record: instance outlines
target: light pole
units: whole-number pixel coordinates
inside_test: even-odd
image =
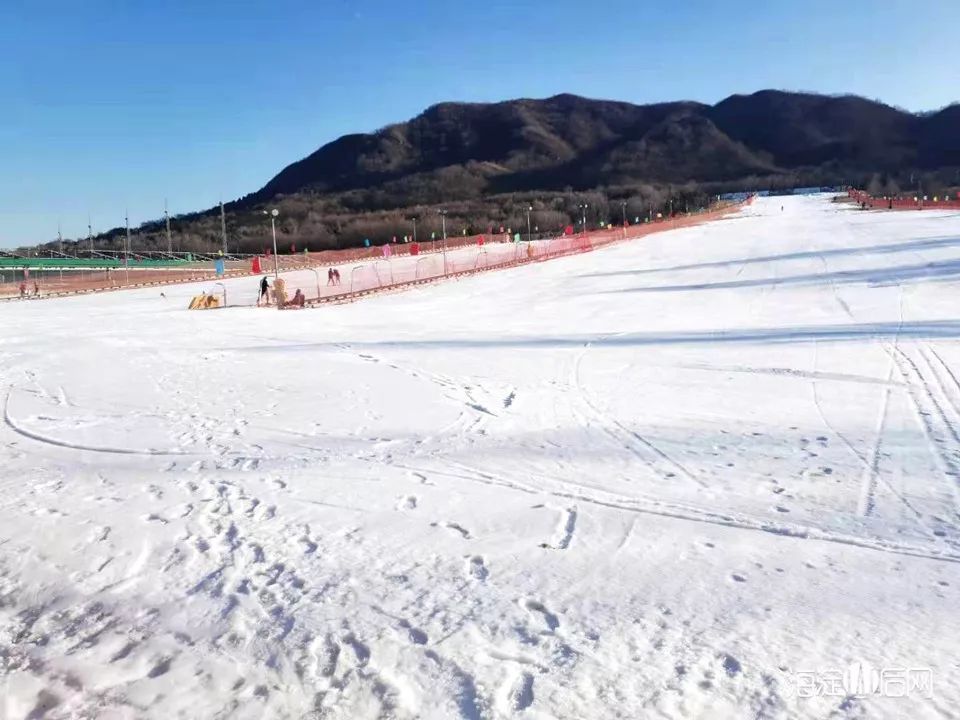
[[[532,242],[531,218],[531,213],[533,209],[532,206],[528,206],[527,213],[528,235],[528,242]]]
[[[277,246],[275,226],[275,218],[279,215],[279,211],[275,208],[269,211],[264,210],[262,214],[270,216],[272,233],[275,274],[275,279],[279,277],[278,261],[277,254]]]
[[[227,239],[224,204],[221,199],[220,204],[221,227],[222,241],[223,246],[222,248],[224,257],[228,252]]]
[[[169,215],[167,205],[167,201],[165,198],[164,207],[165,229],[167,242],[168,254],[172,256],[173,252],[172,245],[172,240]]]
[[[446,237],[445,218],[447,214],[447,210],[439,210],[438,213],[440,214],[442,222],[442,248],[444,272],[445,276],[447,273],[446,244]]]
[[[129,222],[128,213],[125,213],[125,244],[124,257],[125,281],[129,285],[129,256],[131,247]]]
[[[621,201],[623,217],[623,236],[626,237],[627,233],[626,205],[626,201]]]
[[[586,211],[589,205],[585,204],[580,204],[577,208],[581,209],[582,215],[582,232],[586,234]]]
[[[61,258],[64,257],[63,248],[63,244],[62,231],[60,223],[58,221],[58,243],[59,249],[58,251]],[[63,277],[63,268],[61,264],[59,271],[60,280],[62,285]]]
[[[416,229],[416,225],[417,217],[413,215],[412,219],[413,227],[413,242],[416,243],[417,239]]]
[[[92,234],[92,227],[90,218],[88,215],[88,239],[90,248],[91,260],[94,256],[94,244]]]

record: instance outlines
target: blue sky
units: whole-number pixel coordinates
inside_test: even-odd
[[[443,100],[492,101],[518,97],[544,97],[563,92],[638,102],[684,99],[715,102],[730,94],[769,88],[857,93],[916,111],[934,109],[960,99],[960,3],[955,0],[860,2],[647,2],[632,0],[586,3],[567,0],[413,2],[320,0],[297,2],[102,0],[5,0],[0,6],[0,247],[54,239],[59,221],[66,236],[85,235],[88,212],[95,231],[121,225],[127,208],[133,224],[162,216],[165,197],[173,214],[201,209],[257,189],[284,166],[344,133],[372,130],[414,116],[429,105]]]

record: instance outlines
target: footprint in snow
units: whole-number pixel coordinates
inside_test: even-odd
[[[558,629],[560,624],[557,616],[553,613],[541,602],[534,599],[525,599],[519,604],[533,617],[538,617],[544,622],[547,627],[548,631],[552,633]]]
[[[396,507],[397,511],[412,510],[417,508],[417,497],[412,495],[405,496],[401,496],[398,500]]]
[[[478,555],[468,557],[467,564],[467,574],[474,579],[481,581],[485,580],[489,576],[489,571],[485,564],[483,557]]]
[[[399,628],[404,631],[410,642],[419,645],[425,645],[428,641],[428,637],[425,632],[413,626],[406,620],[400,620],[398,624]]]
[[[471,537],[470,532],[459,524],[451,522],[443,522],[443,527],[454,531],[461,535],[465,539],[470,539]],[[438,527],[438,523],[434,522],[429,525],[432,527]]]
[[[534,679],[533,675],[529,671],[524,671],[519,674],[507,691],[507,697],[509,709],[515,712],[524,710],[530,706],[534,700],[534,695],[533,691]]]

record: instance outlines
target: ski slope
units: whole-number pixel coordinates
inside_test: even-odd
[[[3,421],[0,433],[0,718],[947,718],[957,714],[960,583],[960,215],[944,213],[871,213],[809,197],[762,199],[733,217],[579,255],[330,307],[286,312],[253,308],[186,312],[194,285],[0,306]],[[925,681],[894,698],[888,679],[901,670]],[[856,668],[884,671],[883,694],[865,685]],[[255,294],[256,279],[227,281],[229,294]]]

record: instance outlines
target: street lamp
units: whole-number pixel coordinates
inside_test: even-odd
[[[131,247],[130,232],[128,212],[125,215],[125,235],[124,258],[125,279],[125,283],[129,285],[129,258]]]
[[[417,239],[416,230],[416,224],[417,218],[418,217],[414,216],[410,219],[412,219],[413,227],[413,242],[416,243],[416,237]]]
[[[447,210],[438,210],[438,214],[440,214],[442,222],[442,249],[444,269],[444,275],[448,274],[447,273],[446,244],[446,239],[445,218],[447,214]]]
[[[582,212],[582,232],[586,233],[586,211],[589,205],[584,203],[577,206]]]
[[[272,232],[273,248],[275,271],[275,278],[279,277],[276,234],[275,227],[275,218],[279,215],[279,211],[275,208],[269,211],[263,209],[263,214],[270,216]]]
[[[165,198],[164,205],[164,214],[166,235],[168,255],[172,256],[173,251],[172,248],[172,238],[170,225],[170,221],[167,204],[167,200]]]
[[[626,201],[621,201],[623,217],[623,235],[625,238],[627,233],[626,229],[627,227],[626,210]]]
[[[533,209],[530,205],[527,210],[528,238],[528,242],[532,241],[531,220],[531,213]]]

